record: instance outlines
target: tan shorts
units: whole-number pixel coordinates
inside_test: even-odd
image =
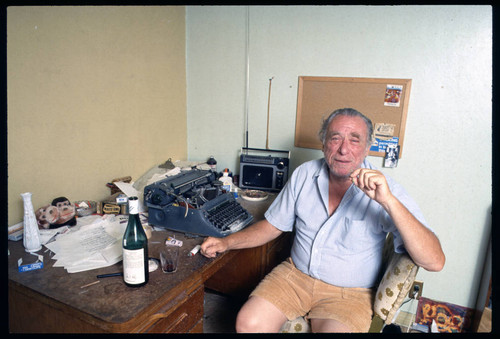
[[[334,319],[349,327],[354,332],[368,332],[373,314],[373,305],[375,290],[368,288],[343,288],[328,284],[303,273],[294,266],[293,261],[289,258],[277,266],[264,278],[251,294],[251,296],[259,296],[269,301],[282,311],[288,319],[292,320],[300,316],[304,316],[308,319],[318,318],[323,319]]]

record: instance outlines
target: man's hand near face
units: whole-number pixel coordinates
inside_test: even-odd
[[[350,177],[354,185],[361,189],[367,196],[376,201],[380,204],[385,207],[389,201],[394,198],[389,188],[385,177],[380,171],[369,169],[364,168],[360,168],[352,172]]]

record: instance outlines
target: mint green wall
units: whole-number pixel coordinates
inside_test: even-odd
[[[271,100],[270,148],[292,150],[292,168],[305,161],[323,156],[320,151],[294,148],[294,139],[298,76],[327,76],[409,78],[413,80],[405,135],[404,154],[396,169],[382,169],[403,184],[420,205],[429,223],[439,235],[447,258],[446,266],[441,273],[431,273],[421,270],[417,278],[424,281],[423,295],[429,298],[474,307],[491,225],[491,162],[492,8],[487,6],[251,6],[250,11],[249,51],[250,61],[249,112],[250,147],[265,148],[269,79],[273,76]],[[245,67],[246,7],[186,6],[186,43],[188,160],[203,160],[214,154],[219,167],[229,167],[235,174],[239,172],[238,151],[244,144],[245,106]],[[382,158],[370,157],[373,163],[381,168]]]

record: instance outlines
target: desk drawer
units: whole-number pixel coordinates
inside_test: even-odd
[[[160,313],[155,314],[152,318],[159,319],[147,328],[144,332],[151,333],[177,333],[198,332],[200,328],[199,324],[202,323],[203,318],[204,290],[202,285],[190,295],[187,300],[180,305],[177,309],[168,315]],[[203,330],[203,326],[201,326],[201,334]]]

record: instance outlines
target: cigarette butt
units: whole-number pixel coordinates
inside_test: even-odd
[[[201,247],[201,245],[197,245],[189,252],[189,256],[193,256],[197,254]]]
[[[96,281],[95,281],[91,283],[81,286],[80,288],[83,288],[91,286],[95,284],[100,283],[100,281],[98,280]]]

